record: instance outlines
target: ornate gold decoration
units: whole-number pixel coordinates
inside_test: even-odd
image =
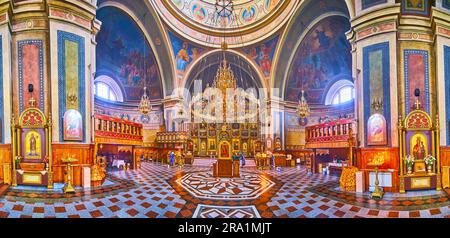
[[[225,56],[216,74],[215,79],[213,83],[213,87],[218,89],[222,91],[223,95],[225,95],[227,90],[227,89],[232,88],[230,89],[235,89],[237,88],[237,84],[233,71],[232,71],[230,66],[227,62]]]
[[[375,174],[376,172],[375,179],[376,177],[375,185],[375,189],[370,195],[372,199],[382,199],[384,193],[381,189],[379,185],[378,171],[378,167],[383,164],[385,163],[385,157],[384,153],[380,152],[381,153],[377,153],[369,164],[370,165],[375,166]]]
[[[347,191],[355,191],[356,189],[356,172],[358,172],[358,168],[354,167],[344,167],[342,170],[342,172],[340,180],[340,186],[342,190]]]
[[[33,108],[37,107],[36,106],[36,100],[32,97],[31,97],[28,102],[29,106]]]
[[[74,106],[75,106],[78,100],[78,98],[76,94],[74,93],[70,93],[68,94],[67,95],[67,100],[69,104],[69,105]]]
[[[67,182],[63,189],[64,193],[75,193],[75,190],[72,184],[72,172],[71,167],[72,167],[71,163],[74,163],[78,161],[78,159],[74,158],[74,155],[70,156],[70,155],[65,158],[62,158],[61,161],[66,164]]]
[[[149,97],[147,95],[146,91],[146,87],[144,87],[144,93],[139,104],[138,110],[144,115],[148,115],[152,108]]]
[[[302,119],[304,119],[310,116],[310,108],[304,96],[304,90],[302,90],[302,95],[300,100],[299,101],[297,108],[297,116],[301,118]]]
[[[383,107],[383,103],[381,99],[374,99],[372,103],[372,108],[375,109],[373,110],[377,112]]]

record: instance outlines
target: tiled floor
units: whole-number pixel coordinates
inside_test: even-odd
[[[367,194],[358,195],[340,191],[338,187],[338,177],[323,175],[308,176],[304,168],[285,168],[280,171],[259,172],[253,168],[243,168],[243,174],[248,180],[236,179],[231,181],[214,179],[210,175],[210,169],[206,167],[185,167],[181,169],[147,163],[143,163],[142,169],[135,171],[122,171],[110,172],[106,186],[85,191],[79,190],[76,194],[66,195],[57,191],[31,190],[10,188],[6,194],[0,198],[0,217],[143,217],[238,217],[371,217],[450,217],[450,200],[444,192],[433,191],[408,193],[406,195],[388,194],[380,201],[371,200]]]

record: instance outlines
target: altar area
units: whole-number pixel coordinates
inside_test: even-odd
[[[441,190],[441,176],[440,153],[439,143],[440,138],[439,131],[439,119],[436,115],[434,122],[427,112],[420,110],[419,103],[420,102],[416,101],[416,108],[408,114],[402,122],[400,119],[398,130],[400,137],[400,155],[402,159],[400,162],[400,192],[404,193],[409,190],[428,190],[432,189]]]
[[[52,127],[51,118],[47,119],[42,111],[35,107],[36,101],[31,97],[29,108],[23,111],[18,119],[18,125],[13,117],[12,121],[12,158],[14,158],[12,165],[12,186],[23,185],[31,185],[46,186],[51,189],[53,186],[53,174],[52,151],[50,137]]]

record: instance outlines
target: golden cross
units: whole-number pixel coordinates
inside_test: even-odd
[[[420,102],[417,98],[414,104],[416,108],[416,110],[419,110],[420,108],[421,103]]]

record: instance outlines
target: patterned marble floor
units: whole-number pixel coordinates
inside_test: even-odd
[[[78,190],[76,194],[66,195],[56,191],[14,189],[10,188],[0,199],[0,218],[14,218],[25,217],[42,218],[46,217],[69,218],[115,217],[126,218],[162,218],[185,217],[211,218],[224,217],[244,218],[297,217],[317,218],[336,217],[340,218],[367,217],[371,218],[392,217],[417,217],[450,218],[450,200],[444,192],[415,192],[404,195],[388,194],[380,201],[371,200],[367,194],[359,195],[340,191],[338,187],[338,178],[320,174],[309,176],[303,167],[285,168],[280,171],[259,172],[253,168],[243,168],[243,174],[249,181],[239,179],[219,180],[212,178],[208,167],[195,167],[173,168],[144,162],[142,168],[136,171],[117,171],[109,173],[108,182],[103,187],[86,190]]]

